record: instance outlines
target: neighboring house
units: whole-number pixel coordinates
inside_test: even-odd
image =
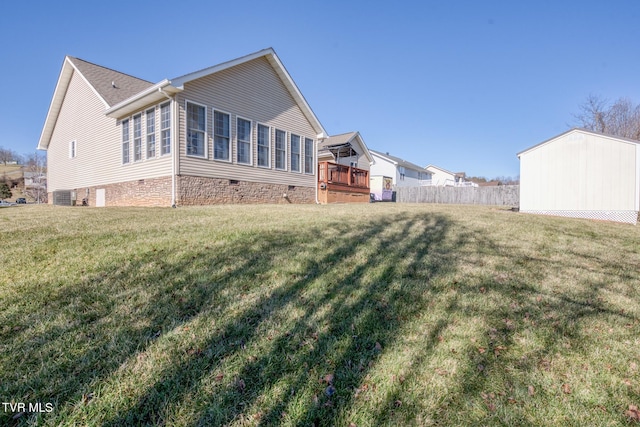
[[[466,174],[462,172],[455,173],[433,165],[429,165],[424,169],[431,174],[431,183],[428,185],[441,186],[468,186],[477,187],[478,185],[470,181],[466,181]]]
[[[326,132],[274,51],[270,48],[177,78],[153,83],[72,57],[65,58],[37,149],[47,150],[49,200],[54,203],[71,204],[86,200],[91,206],[122,206],[129,205],[162,206],[225,203],[311,203],[316,201],[317,183],[316,143],[326,136]]]
[[[370,150],[375,162],[371,167],[371,176],[382,176],[392,178],[392,185],[399,187],[412,187],[426,185],[431,179],[431,173],[423,168],[410,162],[386,153]]]
[[[321,203],[352,202],[370,202],[370,191],[369,180],[370,166],[373,162],[372,156],[359,132],[351,132],[325,138],[318,143],[318,160],[319,188],[318,199]]]
[[[516,154],[520,160],[520,212],[617,221],[636,224],[640,208],[640,141],[632,140],[581,129],[573,129]]]

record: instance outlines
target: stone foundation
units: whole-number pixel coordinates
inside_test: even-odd
[[[81,206],[84,198],[88,200],[88,206],[96,207],[96,194],[98,189],[104,189],[105,201],[105,206],[147,206],[151,207],[164,206],[166,207],[171,206],[171,176],[158,178],[146,179],[111,184],[74,189],[76,196],[76,206]],[[49,200],[53,200],[51,192]]]
[[[315,189],[311,187],[292,186],[281,184],[272,184],[215,178],[187,176],[177,176],[177,205],[240,204],[254,204],[261,203],[276,204],[299,203],[315,203]]]

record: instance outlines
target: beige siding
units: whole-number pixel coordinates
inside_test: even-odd
[[[312,138],[316,145],[316,133],[267,60],[262,57],[185,84],[184,91],[176,96],[180,113],[180,145],[179,174],[184,175],[303,186],[311,187],[315,185],[315,176],[290,171],[290,146],[287,147],[287,172],[275,170],[275,128],[279,129],[287,132],[288,144],[291,133],[301,136],[301,151],[304,151],[304,138]],[[186,156],[185,136],[186,106],[187,101],[206,106],[207,148],[207,159]],[[213,160],[213,113],[214,109],[230,114],[231,148],[232,163]],[[236,164],[236,120],[238,116],[252,121],[252,166]],[[257,167],[257,123],[269,126],[271,130],[271,168]],[[304,152],[301,152],[301,170],[304,166]],[[314,158],[314,174],[317,166]]]
[[[578,131],[566,134],[521,155],[521,190],[520,209],[524,211],[541,210],[591,211],[596,210],[630,211],[637,210],[636,203],[638,191],[636,173],[638,144]]]
[[[170,156],[142,161],[127,165],[122,165],[121,140],[121,128],[116,120],[105,116],[105,106],[81,76],[74,72],[52,135],[48,151],[48,179],[49,191],[87,187],[171,175]],[[69,144],[73,139],[77,143],[77,155],[73,159],[69,157]],[[159,155],[159,134],[155,139]],[[156,114],[156,124],[159,125],[159,110]],[[143,118],[143,139],[145,123]],[[133,148],[133,138],[131,142]]]

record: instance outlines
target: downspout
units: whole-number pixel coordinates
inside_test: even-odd
[[[319,180],[318,182],[319,174],[319,170],[318,165],[319,167],[318,158],[318,150],[319,144],[325,139],[323,138],[319,139],[317,143],[316,142],[315,151],[315,159],[316,163],[315,174],[315,202],[316,204],[320,204],[318,197],[318,192]]]
[[[170,101],[171,121],[171,132],[170,136],[171,150],[171,163],[172,167],[171,172],[172,181],[171,194],[171,207],[176,208],[176,157],[175,136],[177,129],[175,118],[176,115],[174,109],[175,101],[173,97],[166,93],[162,88],[158,88],[158,91],[166,97]]]

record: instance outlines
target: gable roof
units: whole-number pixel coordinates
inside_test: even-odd
[[[433,169],[436,169],[442,172],[458,177],[463,177],[463,179],[466,175],[466,173],[464,172],[452,172],[443,168],[433,165],[429,165],[424,168],[424,169],[430,171]]]
[[[39,141],[37,149],[47,149],[73,74],[77,73],[89,86],[107,108],[129,97],[134,93],[152,85],[150,82],[73,57],[66,55],[62,67]]]
[[[326,136],[326,132],[322,125],[280,60],[272,48],[267,48],[251,54],[172,79],[166,79],[149,88],[145,91],[138,93],[108,109],[106,114],[111,117],[122,117],[149,103],[162,99],[164,92],[175,93],[183,90],[186,83],[211,75],[258,58],[265,57],[285,86],[317,134],[322,137]]]
[[[370,150],[373,155],[384,159],[393,163],[397,166],[399,166],[410,169],[423,172],[424,168],[401,158],[390,155],[387,153],[382,153],[374,150]]]
[[[105,113],[108,117],[117,118],[123,117],[145,106],[162,100],[184,89],[184,84],[258,58],[265,57],[273,68],[317,134],[321,138],[326,136],[326,131],[307,102],[280,60],[272,48],[267,48],[251,54],[173,79],[165,79],[155,84],[129,75],[76,58],[68,56],[64,60],[62,69],[53,96],[37,148],[47,150],[65,96],[72,77],[75,71],[85,80],[94,92],[102,101],[105,107]]]
[[[76,58],[67,56],[68,59],[75,67],[105,102],[108,106],[112,106],[151,86],[152,83],[120,72],[104,67]]]
[[[356,141],[361,147],[365,156],[370,163],[373,162],[373,158],[361,135],[356,131],[327,137],[318,144],[318,150],[321,151],[325,150],[328,151],[342,147],[349,147]]]
[[[572,128],[558,135],[553,137],[533,146],[526,149],[516,154],[519,159],[521,155],[554,141],[558,139],[573,133],[577,133],[588,134],[608,138],[606,139],[615,140],[621,142],[636,144],[640,144],[640,141],[622,137],[612,135],[586,129],[582,128]]]

